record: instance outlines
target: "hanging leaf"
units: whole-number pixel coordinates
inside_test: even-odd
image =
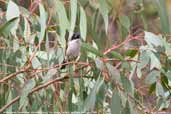
[[[80,9],[80,27],[81,39],[82,37],[84,41],[86,41],[87,27],[87,23],[86,14],[83,8],[81,6]]]
[[[150,56],[150,62],[151,60],[150,69],[152,70],[154,68],[161,69],[161,64],[159,59],[154,53],[149,51],[148,53]]]
[[[84,108],[83,112],[93,110],[94,108],[95,103],[96,99],[96,93],[98,93],[99,89],[103,83],[105,81],[100,77],[99,77],[94,86],[92,90],[88,96],[85,102]]]
[[[154,47],[152,46],[157,46],[155,47],[159,46],[163,46],[163,43],[161,37],[162,36],[158,36],[150,32],[146,32],[145,30],[145,37],[144,35],[145,40],[149,46]]]
[[[69,30],[70,24],[68,20],[67,15],[65,8],[63,4],[60,0],[55,1],[56,5],[55,6],[59,21],[60,35],[59,39],[58,40],[63,49],[64,50],[66,46],[65,36],[66,30]]]
[[[28,80],[25,84],[21,92],[21,93],[20,97],[21,95],[20,99],[19,103],[20,101],[20,108],[23,108],[23,106],[26,106],[28,102],[27,95],[28,97],[28,95],[35,86],[36,84],[34,80],[32,79],[30,80]]]
[[[10,20],[1,26],[0,27],[0,35],[2,35],[6,37],[10,34],[11,30],[11,28],[13,28],[18,20],[18,17],[14,18]]]
[[[34,57],[31,62],[34,69],[35,68],[40,68],[41,67],[41,63],[38,59],[37,57]]]
[[[111,114],[121,114],[121,110],[122,108],[120,96],[118,91],[115,89],[113,92],[111,104],[110,109],[111,107]]]
[[[13,25],[11,29],[10,27],[10,32],[15,36],[16,35],[16,31],[18,27],[19,20],[18,16],[19,18],[20,14],[19,7],[11,0],[10,0],[8,4],[6,15],[6,17],[7,21],[8,21],[14,18],[17,18],[17,20],[16,20],[14,25]]]
[[[154,70],[150,72],[147,76],[145,80],[146,83],[151,85],[152,84],[156,83],[160,76],[160,71]]]
[[[81,48],[82,46],[82,50],[88,51],[93,53],[98,56],[102,57],[104,55],[102,53],[95,48],[90,45],[86,43],[82,43]]]
[[[156,88],[156,94],[157,96],[161,96],[164,97],[164,92],[165,94],[164,89],[159,81],[158,83],[157,81]]]
[[[43,40],[45,34],[46,26],[46,20],[47,16],[46,18],[46,13],[44,8],[42,4],[39,4],[40,20],[39,19],[40,26],[40,30],[39,43]]]
[[[73,34],[75,28],[77,13],[77,0],[72,0],[70,1],[71,15],[71,22],[70,20],[71,25],[70,29],[69,38],[71,38]]]
[[[8,4],[6,15],[6,17],[7,21],[8,21],[14,18],[19,17],[20,13],[18,6],[11,0],[10,0]]]
[[[109,21],[108,12],[109,14],[108,3],[107,5],[106,0],[99,0],[100,6],[100,11],[103,17],[105,24],[106,35],[108,32],[108,27]]]
[[[31,43],[30,40],[31,30],[30,25],[27,19],[27,18],[24,17],[24,34],[23,32],[24,36],[25,42]]]
[[[165,34],[170,32],[169,23],[167,12],[166,7],[165,0],[155,0],[157,5],[158,12],[160,17],[161,29],[163,32],[164,34],[165,32]]]
[[[127,31],[129,31],[131,25],[130,22],[129,18],[125,15],[120,15],[119,18],[119,20],[122,26],[126,28]]]
[[[20,16],[20,14],[19,7],[11,0],[10,0],[8,4],[6,15],[7,22],[8,21],[12,19]],[[10,28],[11,31],[10,32],[14,35],[16,35],[16,31],[18,26],[19,20],[19,19],[18,17],[16,21],[15,22],[15,26],[14,24],[12,28]]]

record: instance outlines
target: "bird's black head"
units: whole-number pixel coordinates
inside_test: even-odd
[[[71,40],[80,39],[80,33],[78,32],[76,33],[74,33],[71,39]]]

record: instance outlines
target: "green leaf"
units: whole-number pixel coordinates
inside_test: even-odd
[[[152,46],[157,46],[155,47],[159,46],[163,46],[163,42],[161,38],[161,36],[156,35],[150,32],[146,32],[145,30],[145,37],[144,35],[145,40],[149,46],[154,47]]]
[[[152,70],[154,68],[161,69],[161,64],[159,58],[152,52],[148,52],[148,53],[150,56],[150,62],[151,60],[150,69]]]
[[[102,57],[104,55],[102,53],[95,48],[90,45],[86,43],[82,43],[81,46],[82,50],[83,50],[93,53],[98,56]]]
[[[73,34],[75,28],[77,13],[77,0],[70,0],[70,6],[71,10],[70,8],[71,12],[71,22],[70,20],[71,25],[70,29],[69,38],[71,38]]]
[[[47,76],[42,77],[42,81],[43,79],[42,84],[48,81],[53,79],[54,75],[58,72],[57,71],[56,69],[50,69],[50,71],[49,69],[46,75]]]
[[[100,92],[99,91],[99,87],[100,88],[104,81],[100,76],[99,77],[94,86],[92,90],[88,96],[85,101],[84,109],[83,112],[91,110],[95,109],[94,108],[95,103],[96,99],[96,93]]]
[[[60,36],[58,40],[63,49],[67,48],[66,47],[65,35],[67,28],[69,31],[70,24],[68,20],[67,15],[65,8],[63,4],[60,0],[55,1],[56,5],[55,4],[56,8],[56,11],[58,16],[59,22],[60,32]]]
[[[157,81],[156,88],[156,96],[160,96],[164,97],[164,89],[159,81],[158,83]]]
[[[46,13],[44,8],[42,4],[39,4],[40,20],[39,19],[40,26],[40,30],[39,43],[43,40],[45,34],[46,26],[46,20],[47,16],[46,18]]]
[[[20,13],[18,6],[11,0],[10,0],[7,7],[6,17],[7,21],[8,21],[14,18],[19,17]]]
[[[165,2],[165,0],[155,0],[157,5],[158,12],[160,17],[161,28],[162,32],[166,34],[167,32],[168,34],[170,30],[169,25],[168,17],[166,7],[167,9]]]
[[[38,51],[36,54],[36,56],[42,59],[47,60],[48,60],[48,56],[47,52],[43,51]]]
[[[110,109],[111,107],[111,114],[121,114],[122,105],[121,104],[121,99],[119,98],[121,98],[118,91],[115,89],[113,92],[111,104]]]
[[[37,57],[34,57],[31,62],[34,69],[35,68],[40,68],[41,67],[41,63],[38,59]]]
[[[86,41],[87,27],[87,23],[86,14],[83,8],[80,6],[80,27],[81,39],[82,37],[84,41]]]
[[[114,58],[121,60],[124,60],[124,57],[119,53],[115,51],[111,51],[110,53],[113,59]]]
[[[14,18],[10,20],[1,26],[0,27],[0,35],[2,35],[6,37],[10,34],[11,30],[11,27],[12,29],[15,25],[18,19],[18,17],[17,17],[15,18]]]
[[[171,81],[171,71],[169,71],[165,73],[164,71],[164,73],[169,80]]]
[[[130,63],[126,62],[128,61],[123,61],[125,62],[122,62],[121,67],[123,69],[129,70],[130,71],[131,70],[131,66]]]
[[[9,102],[13,99],[12,96],[12,90],[9,90],[9,94],[7,100],[7,102]],[[11,106],[7,108],[6,112],[12,112],[12,110],[13,106],[11,104]]]
[[[140,63],[136,63],[139,64],[136,66],[140,69],[141,69],[147,66],[150,60],[150,58],[147,52],[143,50],[140,51],[140,55],[139,59]]]
[[[126,103],[126,104],[123,110],[122,114],[131,114],[131,108],[130,107],[128,99]]]
[[[119,18],[119,20],[122,26],[126,28],[127,31],[129,31],[130,25],[131,27],[130,21],[128,17],[129,16],[124,15],[120,15]]]
[[[30,41],[31,37],[30,39],[31,31],[30,24],[29,23],[27,19],[27,18],[24,17],[24,34],[23,32],[24,36],[23,34],[25,41],[25,42],[30,43],[32,43]]]
[[[160,71],[156,70],[154,70],[150,72],[147,76],[145,80],[146,83],[151,85],[152,84],[156,83],[158,79],[160,76]]]
[[[127,56],[134,57],[137,53],[138,51],[137,50],[133,50],[132,48],[132,50],[131,49],[127,50],[124,54]]]
[[[105,24],[106,35],[108,32],[108,23],[109,25],[108,14],[109,13],[108,4],[107,5],[106,0],[99,0],[100,6],[100,11],[103,17]]]
[[[21,95],[20,100],[19,103],[20,101],[20,108],[22,108],[27,105],[28,101],[27,97],[31,91],[35,86],[36,84],[34,80],[32,78],[30,81],[29,79],[26,83],[25,81],[25,84],[21,92],[21,93],[20,97]]]
[[[130,93],[133,95],[134,95],[133,82],[130,82],[132,81],[127,78],[125,77],[127,76],[121,76],[122,85],[123,85],[125,92]]]
[[[7,22],[8,21],[12,19],[20,16],[20,14],[19,7],[11,0],[10,0],[8,4],[6,15]],[[14,25],[13,25],[11,29],[10,27],[10,32],[14,35],[16,35],[16,31],[18,26],[19,20],[19,18],[17,18],[17,20],[16,20]]]

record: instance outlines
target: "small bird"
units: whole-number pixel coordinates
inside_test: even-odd
[[[81,41],[81,37],[79,32],[77,32],[73,34],[70,41],[68,41],[68,44],[66,52],[66,57],[67,57],[63,62],[63,63],[67,63],[65,62],[67,61],[74,58],[78,57],[80,53]],[[66,65],[62,65],[61,69],[64,69]]]
[[[71,38],[71,41],[68,42],[68,47],[66,51],[66,56],[69,57],[78,57],[80,52],[80,48],[81,40],[80,42],[81,37],[79,32],[76,33],[75,32]]]

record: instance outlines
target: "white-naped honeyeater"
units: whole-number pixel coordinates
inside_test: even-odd
[[[66,57],[64,61],[62,62],[65,63],[70,60],[74,58],[77,58],[78,57],[80,53],[81,41],[81,37],[79,32],[77,32],[72,35],[71,40],[68,41],[68,43],[66,51]],[[64,69],[66,65],[62,65],[61,69]]]

